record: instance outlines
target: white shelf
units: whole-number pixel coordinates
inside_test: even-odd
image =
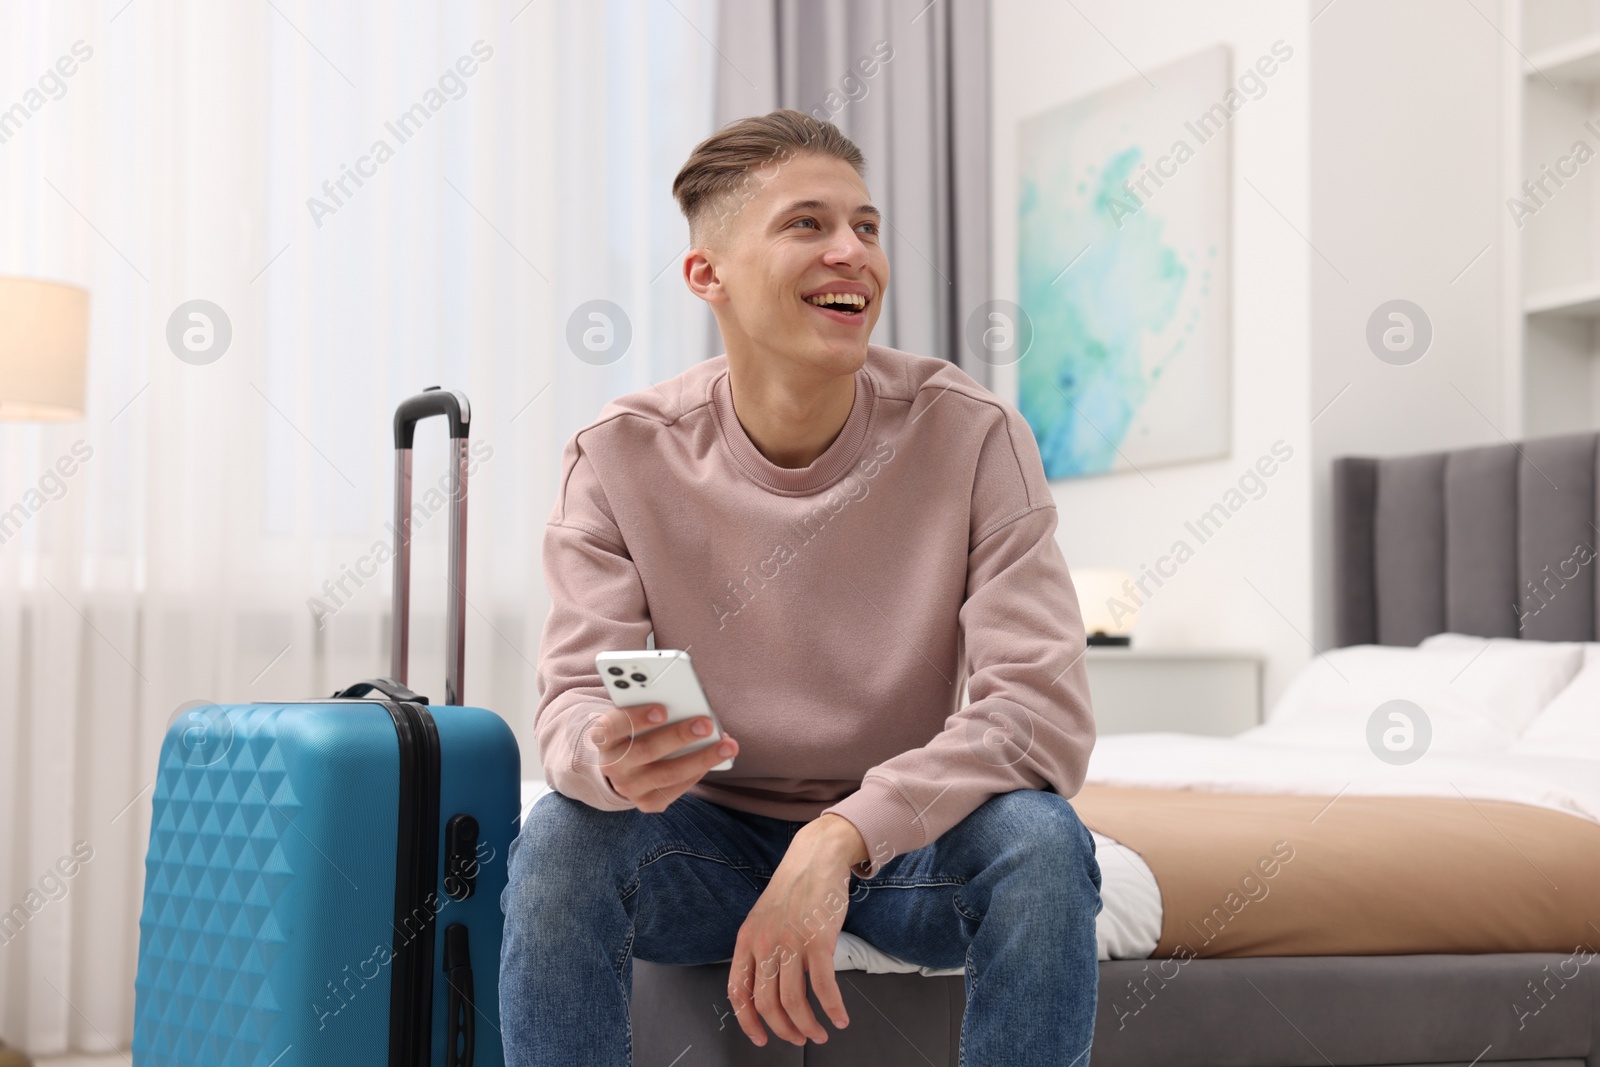
[[[1600,32],[1536,52],[1527,58],[1533,68],[1524,73],[1526,78],[1534,79],[1543,76],[1556,83],[1585,83],[1600,80]]]
[[[1513,0],[1507,5],[1525,60],[1505,69],[1502,83],[1510,96],[1505,131],[1509,165],[1507,196],[1526,200],[1536,208],[1536,217],[1519,220],[1514,230],[1503,217],[1501,224],[1513,250],[1508,279],[1509,292],[1520,293],[1515,316],[1514,357],[1518,436],[1543,436],[1600,430],[1600,214],[1600,172],[1591,161],[1574,174],[1561,173],[1560,159],[1570,158],[1575,137],[1593,144],[1600,104],[1600,0]],[[1527,192],[1527,181],[1543,189],[1537,195]],[[1563,183],[1551,190],[1550,179]]]
[[[1548,289],[1525,295],[1523,311],[1529,315],[1546,315],[1573,318],[1589,318],[1600,316],[1600,279]]]

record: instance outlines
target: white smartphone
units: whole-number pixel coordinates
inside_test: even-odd
[[[668,758],[681,756],[717,743],[723,738],[720,723],[707,701],[689,655],[685,650],[604,651],[596,656],[596,667],[615,706],[628,707],[646,704],[662,704],[668,713],[662,727],[698,716],[710,716],[713,731],[708,737],[694,741],[669,754]],[[734,761],[732,756],[709,769],[721,771],[733,769]]]

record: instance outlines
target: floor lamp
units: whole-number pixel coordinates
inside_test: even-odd
[[[70,421],[84,418],[89,293],[76,286],[27,278],[0,276],[0,420]],[[0,1067],[29,1067],[31,1061],[21,1052],[10,1048],[0,1039]]]

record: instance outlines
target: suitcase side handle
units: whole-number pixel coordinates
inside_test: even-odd
[[[446,1067],[472,1067],[475,1056],[475,1019],[476,1011],[473,969],[471,960],[468,927],[461,923],[452,923],[445,930],[444,970],[449,988],[446,1017]]]
[[[470,404],[463,393],[432,386],[400,403],[393,418],[396,453],[396,482],[394,523],[396,548],[393,559],[393,616],[390,677],[403,686],[407,684],[409,628],[412,479],[412,445],[417,422],[440,414],[448,418],[450,439],[448,569],[446,675],[445,705],[463,705],[465,614],[467,471]]]

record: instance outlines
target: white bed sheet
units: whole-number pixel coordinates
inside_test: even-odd
[[[1231,739],[1162,732],[1100,737],[1091,756],[1086,780],[1096,784],[1310,795],[1398,795],[1457,797],[1522,803],[1562,811],[1600,824],[1600,753],[1580,753],[1567,757],[1501,751],[1462,753],[1429,752],[1410,765],[1391,765],[1377,759],[1364,745],[1316,746],[1273,742],[1269,725]]]

